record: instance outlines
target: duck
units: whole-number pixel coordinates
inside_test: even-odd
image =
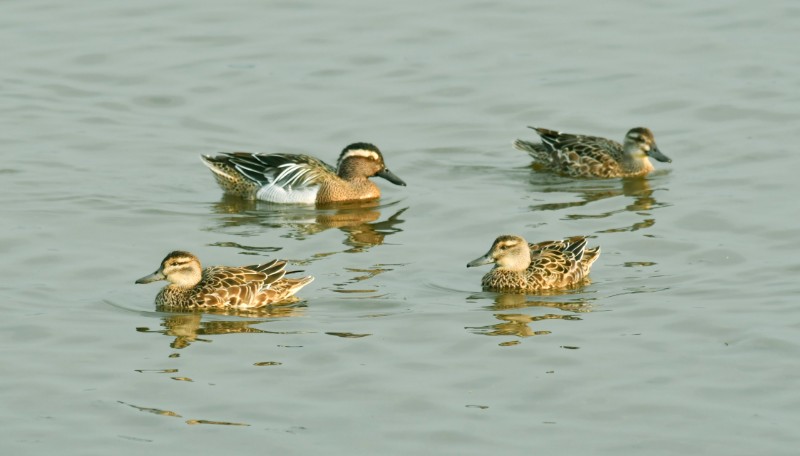
[[[207,155],[201,156],[202,161],[212,172],[217,182],[226,193],[249,199],[255,199],[276,203],[319,204],[378,199],[381,194],[379,187],[368,178],[381,177],[396,185],[406,186],[405,182],[386,167],[382,153],[374,144],[359,142],[346,146],[340,154],[335,168],[312,156],[300,154],[265,154],[242,152],[223,153],[214,157]]]
[[[286,261],[274,260],[261,264],[237,267],[223,266],[202,267],[198,257],[189,252],[177,250],[171,252],[164,258],[156,271],[135,281],[138,285],[164,280],[170,283],[161,289],[154,300],[158,308],[191,309],[254,309],[289,301],[302,288],[314,280],[313,276],[298,278],[286,278]]]
[[[559,240],[541,242],[530,245],[523,237],[516,235],[500,235],[493,243],[489,251],[484,255],[468,263],[467,268],[494,263],[494,267],[482,278],[482,287],[486,291],[526,293],[568,288],[583,284],[588,276],[592,265],[600,255],[600,247],[587,249],[587,238],[583,236],[574,236]]]
[[[572,134],[536,127],[529,127],[537,132],[541,139],[541,144],[518,139],[513,143],[516,149],[528,152],[534,158],[534,167],[569,177],[594,178],[625,178],[646,176],[655,169],[649,158],[662,162],[671,163],[671,159],[662,153],[657,146],[652,131],[644,127],[635,127],[628,131],[622,144],[613,140],[592,136]]]

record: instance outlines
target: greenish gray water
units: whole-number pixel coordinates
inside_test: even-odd
[[[0,247],[3,254],[3,295],[0,447],[4,454],[130,454],[225,450],[291,454],[533,454],[795,454],[799,443],[796,363],[800,324],[797,246],[797,155],[793,150],[800,110],[797,28],[800,7],[791,2],[549,2],[410,2],[381,7],[369,2],[44,2],[9,1],[0,6],[2,146]],[[374,141],[407,188],[378,181],[385,195],[379,204],[319,210],[225,199],[197,156],[225,150],[305,152],[333,162],[346,143]],[[167,314],[153,310],[157,286],[133,285],[134,279],[153,271],[168,250],[192,250],[207,264],[244,264],[279,256],[317,277],[295,306],[259,316]],[[516,233],[534,241],[584,233],[604,249],[585,288],[558,295],[519,297],[480,292],[481,271],[464,267],[503,233]],[[535,138],[527,124],[621,139],[631,126],[650,126],[662,151],[674,160],[643,181],[575,181],[532,172],[528,156],[510,147],[514,138]]]

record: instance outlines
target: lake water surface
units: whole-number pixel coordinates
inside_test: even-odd
[[[798,256],[798,120],[800,116],[800,4],[788,1],[441,2],[205,1],[14,1],[0,5],[1,86],[0,241],[3,304],[0,450],[5,454],[139,455],[144,453],[325,454],[794,455],[800,447]],[[407,188],[379,180],[381,202],[319,209],[225,199],[198,155],[229,151],[310,153],[332,164],[345,144],[375,142]],[[133,285],[173,249],[192,250],[206,264],[242,265],[281,257],[316,277],[294,305],[255,315],[181,314],[154,311],[155,286]],[[543,296],[500,295],[479,290],[482,269],[465,269],[467,262],[485,253],[496,236],[509,232],[537,241],[581,234],[603,249],[585,288]],[[530,125],[621,139],[629,127],[651,127],[661,150],[673,159],[644,180],[579,181],[533,172],[528,155],[511,148],[514,138],[536,139]]]

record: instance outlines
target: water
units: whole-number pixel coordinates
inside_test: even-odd
[[[4,454],[133,454],[221,450],[293,454],[531,454],[795,454],[799,441],[796,358],[800,342],[796,248],[798,193],[796,141],[800,64],[795,47],[800,8],[792,2],[623,2],[409,2],[388,6],[365,2],[311,2],[4,2],[0,16],[2,141],[0,247],[3,253],[2,400],[0,443]],[[385,195],[379,203],[318,210],[225,199],[197,156],[232,150],[311,153],[332,163],[346,143],[374,141],[407,188],[378,181]],[[297,305],[260,315],[183,315],[155,312],[152,301],[159,287],[132,284],[135,279],[153,271],[168,250],[190,249],[206,264],[245,264],[277,256],[316,276]],[[506,296],[480,292],[481,270],[464,268],[502,233],[517,233],[535,241],[585,233],[603,250],[586,288],[549,296]],[[643,181],[575,181],[533,172],[528,157],[510,147],[515,138],[535,139],[527,124],[621,139],[631,126],[650,126],[662,151],[674,160]]]

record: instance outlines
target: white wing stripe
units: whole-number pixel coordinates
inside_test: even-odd
[[[299,164],[290,163],[290,164],[279,165],[279,168],[284,168],[275,179],[275,185],[291,187],[298,183],[301,186],[308,185],[311,181],[313,176],[310,167]]]

